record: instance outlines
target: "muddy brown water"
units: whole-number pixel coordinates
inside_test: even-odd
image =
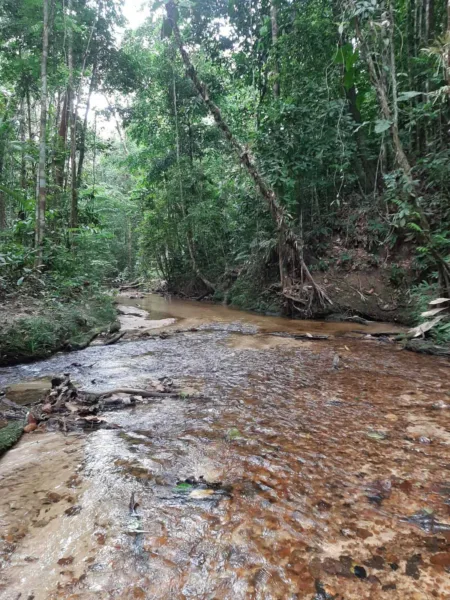
[[[106,416],[122,429],[97,431],[87,435],[33,432],[0,460],[0,600],[97,599],[231,600],[360,599],[418,600],[450,598],[450,377],[449,361],[407,353],[394,344],[351,337],[353,331],[368,329],[350,324],[310,323],[244,313],[217,306],[165,300],[154,296],[137,301],[124,298],[121,303],[146,309],[152,328],[163,318],[168,329],[196,327],[200,330],[88,349],[37,363],[0,369],[1,388],[67,371],[84,388],[102,390],[121,385],[144,386],[149,379],[167,376],[187,392],[183,399],[168,398]],[[269,335],[280,332],[330,333],[328,341],[296,340]],[[139,505],[130,513],[131,494]],[[203,397],[189,397],[193,389],[202,392]],[[376,331],[393,327],[377,324]]]

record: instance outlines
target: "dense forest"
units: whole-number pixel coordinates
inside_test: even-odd
[[[151,2],[150,16],[136,29],[128,29],[119,0],[5,0],[0,4],[0,295],[5,299],[19,293],[62,303],[82,292],[139,278],[163,278],[169,290],[197,297],[209,294],[217,300],[261,311],[282,311],[301,316],[326,314],[336,305],[387,321],[392,310],[403,319],[415,320],[431,299],[450,295],[450,2],[446,0],[188,0]],[[360,279],[352,297],[361,302],[376,296],[377,312],[338,297],[342,282],[349,274]],[[379,300],[377,284],[389,288],[391,303]],[[443,320],[437,330],[442,340],[450,336],[450,326]],[[104,108],[91,110],[101,97]]]

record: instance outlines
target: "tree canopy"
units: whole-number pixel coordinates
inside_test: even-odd
[[[0,198],[1,259],[15,278],[23,268],[55,271],[67,277],[94,277],[107,281],[139,275],[160,275],[172,290],[193,294],[214,293],[216,298],[262,310],[273,307],[274,289],[284,307],[307,315],[312,302],[328,304],[322,274],[337,266],[351,267],[360,248],[379,266],[389,260],[399,278],[434,291],[450,292],[449,175],[450,6],[446,0],[185,0],[151,3],[151,15],[136,30],[126,30],[120,2],[73,0],[5,0],[0,8]],[[104,108],[91,113],[92,98],[106,98]],[[99,134],[99,123],[109,118],[109,136]],[[47,10],[48,44],[43,19]]]

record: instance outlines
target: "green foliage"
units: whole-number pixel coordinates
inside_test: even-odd
[[[116,314],[111,298],[101,294],[92,295],[83,291],[74,302],[64,303],[52,298],[48,299],[40,316],[17,319],[10,324],[2,327],[0,333],[0,365],[9,364],[30,359],[43,358],[58,350],[81,344],[90,336],[92,330],[103,327],[115,320]]]
[[[11,421],[4,427],[0,429],[0,456],[5,452],[19,440],[22,434],[24,424],[20,421]]]
[[[430,309],[430,302],[439,297],[439,287],[437,283],[429,283],[424,281],[412,288],[411,295],[413,306],[412,316],[416,325],[419,325],[428,320],[420,315]],[[450,344],[450,313],[447,311],[443,313],[444,319],[435,326],[429,333],[433,341],[438,344]]]
[[[214,289],[216,299],[261,311],[278,309],[273,285],[280,281],[280,237],[276,223],[186,74],[173,36],[173,22],[165,17],[164,2],[152,1],[153,16],[135,31],[125,32],[118,49],[113,30],[123,24],[119,2],[73,0],[73,13],[68,16],[65,3],[53,3],[48,69],[49,117],[47,128],[47,206],[42,268],[34,269],[36,254],[34,243],[42,33],[42,0],[5,0],[0,7],[0,227],[0,295],[19,291],[64,302],[86,287],[93,289],[142,274],[164,276],[171,290],[197,294]],[[400,285],[414,277],[437,283],[436,256],[450,260],[450,155],[446,125],[449,120],[449,44],[444,0],[433,1],[434,16],[426,13],[431,3],[423,3],[423,19],[414,18],[406,1],[397,3],[392,16],[386,0],[353,0],[345,2],[275,0],[250,4],[233,0],[180,0],[174,15],[201,79],[234,135],[255,160],[259,173],[271,185],[304,247],[304,257],[313,270],[358,269],[358,248],[373,255],[371,266],[382,263],[378,256],[387,246],[393,255],[406,244],[413,259],[411,273],[396,265],[403,259],[394,256],[390,274],[391,284]],[[71,133],[63,130],[64,99],[70,75],[67,57],[69,36],[73,41],[78,110],[75,157],[85,165],[77,183],[78,227],[70,228],[72,174],[68,173]],[[87,90],[106,92],[109,106],[96,117],[108,120],[119,131],[108,138],[87,118],[85,127],[81,108],[88,104]],[[277,38],[272,25],[276,7]]]

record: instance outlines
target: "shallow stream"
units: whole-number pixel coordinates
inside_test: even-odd
[[[32,382],[66,371],[83,389],[106,390],[119,386],[144,387],[149,381],[168,376],[185,391],[182,399],[167,398],[105,416],[121,429],[97,431],[86,435],[36,432],[26,436],[0,460],[0,600],[100,599],[197,600],[353,600],[372,599],[401,600],[450,599],[450,372],[448,360],[415,355],[381,339],[363,338],[363,334],[393,331],[392,326],[296,321],[245,313],[220,306],[147,296],[143,299],[121,299],[122,304],[147,310],[149,317],[126,315],[138,332],[163,325],[168,333],[106,347],[94,346],[73,354],[60,354],[43,362],[0,369],[0,388]],[[294,339],[273,333],[329,335],[327,340]]]

